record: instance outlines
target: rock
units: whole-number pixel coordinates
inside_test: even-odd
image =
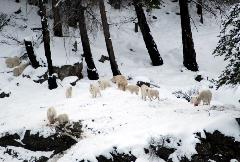
[[[57,73],[59,79],[62,80],[66,77],[71,76],[76,76],[80,79],[83,78],[82,74],[83,64],[81,63],[77,63],[73,65],[66,65],[59,67],[55,67],[53,68],[55,73]]]
[[[28,150],[33,151],[53,151],[53,155],[60,153],[68,149],[73,145],[77,143],[76,138],[80,138],[82,134],[82,126],[80,122],[75,122],[64,129],[62,128],[63,129],[56,128],[56,133],[53,134],[47,137],[42,137],[39,133],[33,134],[31,134],[31,130],[26,130],[24,134],[23,139],[20,139],[20,137],[17,133],[10,135],[12,134],[7,134],[0,138],[0,147],[5,147],[10,146],[21,147]]]
[[[19,147],[23,147],[23,143],[22,145],[21,143],[17,141],[18,139],[19,141],[20,137],[19,135],[15,133],[16,134],[10,135],[11,134],[6,134],[6,135],[0,138],[0,145],[1,147],[14,146]]]
[[[160,145],[154,146],[156,145],[150,145],[150,148],[151,150],[154,154],[155,155],[160,158],[166,161],[171,161],[171,159],[169,159],[169,156],[173,153],[174,153],[176,149],[174,148],[170,148],[163,146],[165,145]]]
[[[157,19],[157,17],[156,16],[152,16],[153,19]]]
[[[116,146],[115,148],[113,148],[114,150],[110,153],[112,157],[113,158],[108,159],[108,158],[102,155],[101,155],[95,158],[99,161],[97,162],[135,162],[137,158],[129,152],[129,154],[122,153],[118,153],[117,150]]]
[[[202,75],[197,75],[195,78],[196,81],[201,82],[204,78],[203,79]]]
[[[30,132],[32,131],[28,130],[27,130],[22,141],[23,145],[24,143],[24,148],[33,151],[54,151],[53,155],[54,154],[57,154],[62,152],[68,149],[73,145],[77,142],[76,141],[70,137],[66,135],[58,133],[45,138],[44,137],[39,135],[39,133],[35,134],[31,134]]]
[[[44,156],[38,157],[33,156],[28,158],[26,157],[24,157],[28,159],[23,159],[23,156],[18,152],[12,149],[8,148],[7,148],[5,152],[4,150],[4,154],[7,154],[11,156],[15,159],[22,160],[20,161],[27,162],[31,161],[38,162],[46,162],[49,158]]]
[[[205,131],[206,138],[203,138],[199,136],[198,137],[201,143],[196,144],[196,148],[197,154],[193,155],[191,161],[198,162],[202,161],[204,162],[210,160],[208,159],[214,160],[218,162],[223,161],[230,161],[231,159],[235,159],[240,160],[240,142],[237,141],[232,137],[225,136],[225,135],[218,131],[214,131],[213,133],[209,133]]]
[[[10,91],[9,93],[2,92],[1,94],[0,92],[0,98],[10,97],[10,93],[11,95]]]
[[[73,65],[66,65],[59,67],[53,67],[54,71],[54,73],[56,73],[59,79],[62,80],[66,77],[73,76],[77,76],[79,80],[83,78],[82,74],[83,64],[81,63],[77,63]],[[45,74],[39,77],[40,78],[36,80],[32,80],[36,83],[40,83],[41,84],[47,80],[48,80],[48,72],[45,73]]]
[[[104,63],[105,61],[109,61],[109,57],[102,55],[100,59],[99,58],[99,62]]]
[[[145,85],[149,87],[150,87],[150,83],[149,82],[137,81],[137,84],[136,85],[140,87],[143,85]]]

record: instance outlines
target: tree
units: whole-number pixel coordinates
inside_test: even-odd
[[[40,14],[41,18],[42,30],[44,46],[45,54],[47,60],[48,66],[49,77],[48,78],[49,89],[51,90],[56,88],[58,87],[56,82],[56,78],[53,74],[53,67],[51,57],[50,40],[50,36],[48,27],[48,23],[46,15],[46,9],[43,3],[43,0],[39,0]]]
[[[59,7],[58,0],[52,0],[52,4],[53,18],[54,22],[53,20],[54,24],[53,25],[54,36],[62,37],[63,35],[62,29],[62,25],[59,11]]]
[[[223,28],[220,34],[220,39],[216,48],[213,53],[216,56],[224,56],[224,60],[229,62],[225,69],[219,77],[218,84],[218,88],[223,85],[225,84],[227,85],[231,85],[235,86],[240,84],[240,3],[234,5],[230,11],[230,15],[227,18],[223,23]]]
[[[92,54],[89,41],[89,37],[88,36],[86,24],[85,17],[84,13],[85,9],[82,5],[82,0],[78,0],[77,9],[75,9],[79,12],[77,14],[78,16],[78,20],[80,32],[82,44],[85,60],[87,65],[87,69],[88,77],[90,80],[98,80],[99,78],[97,70],[95,66],[94,61],[92,57]]]
[[[32,42],[28,40],[24,40],[27,53],[30,61],[33,68],[36,69],[40,66],[38,61],[37,60],[35,55],[34,52],[32,44]]]
[[[203,25],[203,9],[202,4],[203,6],[203,0],[197,0],[197,4],[196,5],[197,9],[197,13],[200,17],[200,21]]]
[[[138,24],[142,33],[145,44],[151,59],[153,67],[154,66],[158,66],[163,64],[163,61],[161,57],[156,44],[151,34],[151,33],[150,29],[146,20],[146,17],[144,12],[142,3],[138,0],[133,0],[133,5],[134,5],[138,20]]]
[[[182,35],[183,53],[183,63],[185,67],[189,70],[194,71],[198,71],[198,65],[196,61],[196,53],[194,48],[194,44],[192,36],[190,20],[190,17],[188,7],[188,1],[186,0],[179,0],[180,11],[181,21]]]
[[[103,30],[106,44],[107,49],[109,57],[111,68],[113,75],[114,76],[119,75],[121,74],[118,68],[118,66],[116,62],[115,57],[114,51],[112,43],[109,29],[109,25],[107,19],[105,7],[104,0],[99,0],[99,5],[101,17]]]

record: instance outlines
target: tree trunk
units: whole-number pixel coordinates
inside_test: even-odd
[[[111,68],[113,75],[114,76],[119,75],[121,74],[118,68],[118,66],[115,59],[115,56],[113,47],[110,35],[109,26],[108,22],[107,21],[106,12],[105,7],[104,0],[99,0],[99,5],[101,17],[103,29],[106,45],[110,61]]]
[[[194,44],[192,36],[190,20],[189,12],[188,7],[188,1],[186,0],[179,0],[180,11],[181,21],[182,35],[183,53],[183,63],[185,67],[189,70],[194,71],[198,71],[198,65],[196,61],[196,53],[194,48]]]
[[[85,59],[87,65],[87,69],[88,77],[90,80],[98,80],[99,78],[97,70],[95,66],[94,61],[92,57],[91,47],[90,46],[87,30],[85,19],[85,17],[84,13],[85,9],[82,5],[82,0],[79,0],[78,8],[78,14],[79,18],[78,19],[79,27],[81,38],[82,45]]]
[[[146,17],[141,2],[138,1],[140,0],[133,0],[133,2],[137,16],[138,20],[138,24],[142,33],[145,44],[151,59],[153,67],[154,66],[158,66],[163,64],[163,61],[161,57],[156,44],[151,34],[151,32],[146,20]]]
[[[65,1],[64,1],[66,9],[67,21],[68,26],[73,27],[77,27],[77,6],[78,0],[67,0]]]
[[[43,38],[44,45],[45,55],[47,59],[49,75],[48,82],[50,91],[52,89],[58,88],[57,87],[56,78],[53,74],[53,67],[51,58],[50,41],[50,36],[49,32],[47,19],[46,14],[46,9],[44,5],[43,4],[43,0],[39,0],[40,13],[41,17],[42,30]]]
[[[197,3],[196,8],[197,6],[197,13],[200,17],[200,21],[203,25],[203,11],[202,7],[203,3],[203,0],[198,0]]]
[[[32,43],[31,41],[24,40],[27,53],[30,61],[33,68],[36,69],[40,66],[38,61],[36,60],[36,56],[35,56],[33,48]]]
[[[58,1],[59,0],[52,0],[52,7],[54,22],[53,26],[54,36],[61,37],[63,36],[62,28],[61,17],[60,19],[59,4],[57,7],[56,5]]]
[[[138,24],[139,23],[135,22],[135,31],[137,34],[138,30]]]

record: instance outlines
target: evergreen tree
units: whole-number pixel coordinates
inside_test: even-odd
[[[218,83],[218,87],[219,87],[225,84],[228,85],[239,85],[240,83],[240,3],[238,3],[231,9],[229,17],[223,22],[223,28],[220,34],[220,39],[216,48],[214,52],[212,53],[216,56],[224,56],[224,60],[229,62],[225,69],[219,77]]]

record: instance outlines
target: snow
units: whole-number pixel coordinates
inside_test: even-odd
[[[178,4],[168,1],[162,9],[152,11],[151,15],[155,15],[159,18],[153,21],[149,15],[151,32],[164,62],[164,66],[154,67],[152,65],[140,32],[134,34],[134,24],[130,22],[125,24],[111,26],[111,37],[120,71],[126,76],[131,77],[130,83],[134,84],[139,80],[152,83],[159,86],[160,101],[143,101],[140,96],[118,90],[115,85],[102,92],[102,96],[92,100],[89,90],[89,84],[95,82],[87,80],[86,66],[84,62],[83,78],[73,88],[73,98],[65,99],[66,88],[78,78],[69,76],[62,81],[58,80],[58,88],[49,92],[47,82],[38,85],[31,80],[36,79],[47,71],[46,67],[35,69],[29,66],[25,69],[24,74],[31,76],[31,79],[21,77],[13,77],[11,73],[0,73],[0,90],[11,92],[11,97],[0,99],[0,136],[4,136],[5,132],[22,134],[27,128],[46,137],[55,132],[47,124],[46,113],[48,108],[52,106],[56,108],[58,114],[67,113],[71,121],[82,121],[84,132],[83,138],[60,157],[57,162],[71,162],[77,160],[85,159],[95,162],[97,156],[102,155],[111,157],[110,153],[116,146],[118,151],[127,153],[131,151],[137,158],[137,162],[160,161],[143,153],[143,148],[147,147],[152,138],[171,137],[181,139],[182,143],[171,156],[174,161],[178,161],[178,157],[184,155],[190,158],[192,154],[196,153],[195,144],[199,142],[192,133],[201,132],[204,137],[203,129],[210,132],[217,130],[228,136],[232,136],[240,142],[240,128],[235,119],[240,116],[239,104],[240,88],[223,87],[217,90],[211,89],[213,96],[212,105],[195,107],[183,99],[177,98],[172,93],[178,90],[187,91],[193,89],[207,89],[215,85],[210,81],[217,78],[226,65],[222,57],[213,58],[212,53],[217,44],[220,30],[219,21],[207,14],[203,26],[195,19],[198,30],[193,28],[193,34],[200,72],[191,72],[185,69],[182,64],[182,51],[180,21],[179,16],[175,14]],[[57,38],[53,37],[51,41],[52,58],[54,66],[70,65],[82,61],[82,48],[78,38]],[[40,17],[36,15],[37,7],[30,7],[27,23],[16,19],[18,24],[25,23],[29,26],[23,31],[16,27],[10,26],[4,27],[4,32],[14,32],[21,39],[27,38],[37,43],[35,50],[38,60],[46,62],[43,46],[38,40],[39,32],[33,32],[30,28],[40,26]],[[102,63],[98,61],[102,54],[107,56],[104,39],[100,29],[95,38],[90,37],[91,46],[97,70],[101,78],[112,79],[111,71],[109,62]],[[110,25],[130,17],[135,15],[127,10],[115,11],[108,6],[108,17]],[[8,45],[0,44],[1,56],[20,56],[24,50],[24,46],[18,45]],[[20,5],[6,0],[0,0],[0,10],[10,14],[18,9]],[[38,157],[38,155],[49,157],[51,153],[35,152],[15,148],[24,158],[28,159],[30,155]],[[8,161],[21,161],[4,154],[4,148],[0,148],[0,157]],[[0,64],[1,72],[12,71],[4,65],[5,59],[0,57]],[[78,52],[72,52],[72,46],[76,39],[78,43]],[[198,73],[203,76],[204,80],[200,82],[193,80]],[[21,17],[25,17],[24,4],[23,11]],[[0,33],[0,40],[4,39]],[[2,5],[12,6],[7,8]]]

